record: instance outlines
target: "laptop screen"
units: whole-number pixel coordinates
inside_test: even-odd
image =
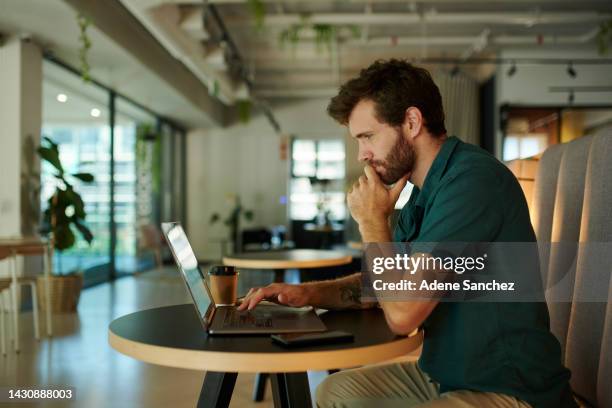
[[[199,315],[203,322],[207,323],[205,316],[211,301],[204,285],[204,277],[201,273],[194,253],[180,224],[172,223],[162,223],[162,229],[175,260],[183,276]]]

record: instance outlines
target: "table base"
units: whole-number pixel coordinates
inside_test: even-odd
[[[296,373],[281,373],[267,374],[271,377],[272,383],[272,389],[274,405],[277,408],[311,408],[312,405],[308,380],[307,373],[302,372]],[[197,404],[197,408],[208,408],[213,407],[217,408],[228,407],[230,402],[237,378],[238,373],[229,373],[208,371],[205,375],[204,381]]]

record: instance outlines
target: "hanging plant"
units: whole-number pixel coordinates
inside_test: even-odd
[[[336,39],[341,30],[345,29],[349,30],[352,37],[357,38],[361,36],[361,31],[359,27],[354,25],[342,25],[320,24],[314,24],[309,21],[311,15],[305,14],[301,14],[301,23],[296,23],[281,31],[279,35],[279,42],[282,49],[287,44],[291,44],[293,52],[301,39],[300,34],[307,30],[314,31],[316,48],[319,53],[324,49],[331,53],[333,43]]]
[[[248,6],[255,23],[255,26],[258,31],[263,31],[264,27],[265,19],[265,7],[264,3],[260,0],[247,0]]]
[[[237,106],[239,118],[242,123],[248,123],[250,119],[251,114],[252,104],[251,100],[246,99],[242,99],[237,101]]]
[[[214,79],[208,83],[208,89],[209,95],[213,96],[213,97],[217,98],[219,97],[220,89],[220,85],[218,80]]]
[[[79,58],[80,64],[81,76],[84,82],[88,82],[91,80],[90,73],[90,66],[88,62],[88,53],[91,46],[91,42],[88,36],[87,32],[88,28],[91,24],[91,20],[83,15],[78,13],[77,17],[77,21],[79,28],[80,32],[79,39],[81,46],[79,50]]]
[[[607,54],[609,46],[612,41],[612,20],[607,20],[609,21],[601,23],[600,28],[597,34],[597,37],[599,53],[601,55]]]
[[[293,24],[287,28],[281,31],[279,35],[279,44],[283,50],[286,44],[290,44],[292,48],[292,51],[294,51],[300,39],[300,33],[306,26],[300,23],[296,23],[298,24]]]
[[[328,24],[314,24],[312,27],[315,33],[315,40],[318,53],[325,45],[327,51],[331,53],[333,40],[335,42],[336,32],[336,27]]]

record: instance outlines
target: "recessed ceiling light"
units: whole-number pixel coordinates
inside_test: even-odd
[[[59,93],[56,98],[58,102],[64,103],[66,102],[68,98],[66,94],[60,93]]]
[[[90,111],[91,116],[96,118],[101,116],[101,112],[99,109],[95,108],[94,108]]]

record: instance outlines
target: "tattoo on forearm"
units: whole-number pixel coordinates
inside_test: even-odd
[[[353,305],[361,305],[361,287],[360,282],[350,282],[340,288],[341,299],[343,303],[347,303]]]

